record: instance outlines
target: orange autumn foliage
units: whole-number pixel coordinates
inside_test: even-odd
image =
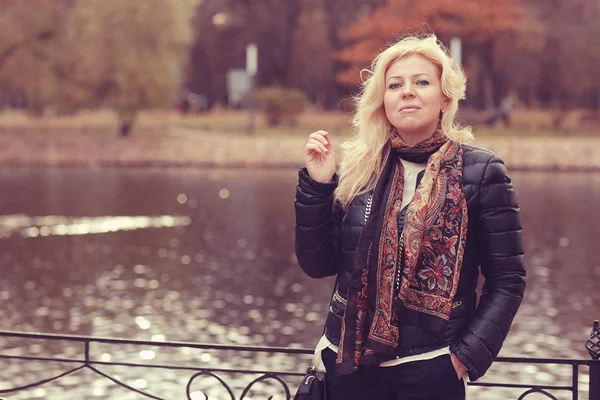
[[[338,73],[337,80],[344,85],[352,85],[360,82],[360,69],[368,66],[375,55],[390,43],[407,33],[428,33],[432,31],[442,40],[457,37],[474,44],[492,43],[500,35],[513,32],[531,32],[539,29],[527,9],[520,0],[496,0],[492,2],[484,0],[389,0],[386,5],[377,9],[368,16],[357,21],[346,30],[347,38],[353,43],[336,54],[336,58],[351,65],[351,67]]]

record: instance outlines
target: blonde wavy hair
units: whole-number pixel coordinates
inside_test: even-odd
[[[460,127],[455,120],[459,100],[465,99],[466,77],[461,67],[452,61],[448,51],[435,35],[420,36],[406,36],[379,53],[372,63],[371,68],[361,71],[361,75],[366,77],[363,81],[362,90],[354,99],[356,110],[352,123],[355,134],[353,138],[342,144],[343,155],[339,170],[339,184],[335,192],[335,197],[345,210],[355,197],[374,188],[377,178],[383,167],[384,150],[389,138],[392,127],[386,116],[384,108],[385,76],[387,69],[397,60],[407,55],[418,54],[430,60],[437,66],[440,73],[442,91],[450,101],[448,107],[443,114],[440,125],[442,130],[451,138],[462,143],[470,142],[473,138],[470,127]]]

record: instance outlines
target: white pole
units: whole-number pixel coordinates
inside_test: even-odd
[[[253,43],[249,43],[246,48],[246,71],[249,76],[255,76],[257,71],[258,57],[258,52],[257,45]]]
[[[247,131],[249,135],[254,134],[255,128],[255,114],[253,101],[254,89],[254,79],[257,72],[258,62],[258,52],[257,45],[253,43],[249,43],[246,48],[246,71],[248,76],[249,84],[249,118]]]
[[[450,44],[450,48],[451,56],[453,60],[453,62],[460,66],[462,65],[462,43],[460,38],[456,37],[455,37],[451,39]]]

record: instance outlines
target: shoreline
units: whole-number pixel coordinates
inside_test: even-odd
[[[164,162],[160,161],[134,162],[123,162],[103,162],[99,163],[91,162],[67,162],[55,163],[33,162],[22,163],[16,162],[0,162],[0,167],[12,168],[15,169],[39,168],[108,169],[180,169],[184,168],[197,169],[222,169],[239,170],[243,169],[264,170],[296,170],[304,166],[300,163],[226,163],[200,162]],[[511,172],[576,173],[595,173],[600,172],[600,167],[596,166],[561,166],[551,165],[529,166],[508,164],[505,162],[507,169]]]
[[[20,167],[58,167],[117,168],[216,168],[295,169],[303,166],[302,153],[305,143],[304,135],[288,135],[284,136],[219,134],[212,132],[170,126],[135,133],[131,137],[124,139],[112,134],[95,131],[86,133],[67,129],[60,132],[43,132],[27,130],[0,133],[0,166],[15,168]],[[509,171],[574,172],[600,172],[600,137],[533,137],[499,136],[476,138],[472,144],[494,152],[503,160]],[[338,161],[341,153],[340,143],[346,138],[340,136],[332,136]]]

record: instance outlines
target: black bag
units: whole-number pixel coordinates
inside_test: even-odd
[[[326,400],[325,373],[316,371],[313,363],[313,366],[308,368],[306,374],[303,378],[293,400]],[[333,298],[338,283],[339,275],[338,273],[335,281],[331,298]],[[323,335],[325,332],[325,326],[323,329]]]
[[[325,378],[325,374],[317,371],[310,366],[307,370],[307,374],[303,377],[302,381],[294,397],[294,400],[326,400]]]

